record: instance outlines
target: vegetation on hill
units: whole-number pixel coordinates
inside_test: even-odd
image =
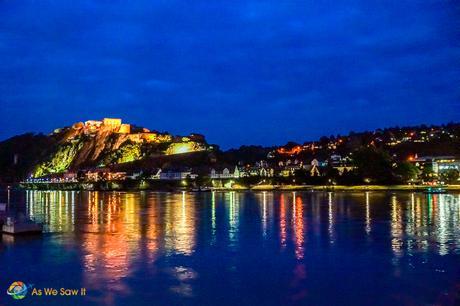
[[[155,168],[168,168],[193,167],[197,169],[215,167],[224,165],[228,167],[251,165],[262,160],[268,160],[273,167],[290,159],[302,161],[307,163],[313,159],[324,161],[330,160],[332,155],[339,155],[355,167],[353,171],[346,171],[340,176],[330,165],[324,169],[323,178],[311,178],[308,173],[296,173],[296,182],[313,183],[317,180],[332,180],[345,184],[404,182],[412,178],[417,170],[406,160],[416,155],[449,155],[460,156],[460,124],[451,124],[439,126],[420,126],[414,127],[379,129],[375,131],[358,133],[352,132],[347,136],[339,136],[321,137],[318,141],[299,144],[291,142],[279,147],[245,146],[223,152],[216,146],[209,146],[202,135],[194,134],[185,137],[150,131],[140,127],[131,127],[130,132],[119,132],[111,126],[97,125],[96,127],[85,123],[77,123],[70,127],[62,128],[47,136],[40,134],[26,134],[13,137],[0,143],[0,182],[14,182],[25,178],[32,174],[37,177],[68,171],[76,171],[98,167],[107,167],[112,169],[132,172],[140,170],[147,172]],[[457,173],[445,173],[444,181],[454,181]],[[176,154],[176,153],[202,152],[194,154]],[[427,177],[429,173],[420,174]]]
[[[4,182],[5,183],[14,182],[26,177],[37,164],[46,157],[49,148],[55,146],[55,140],[42,134],[27,133],[22,135],[15,136],[0,143],[0,183]]]

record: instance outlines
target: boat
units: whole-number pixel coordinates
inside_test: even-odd
[[[447,193],[447,190],[445,188],[441,187],[430,187],[425,190],[424,189],[424,193],[429,194],[440,194]]]
[[[43,226],[42,224],[36,223],[30,220],[18,221],[11,217],[7,217],[6,221],[3,225],[2,228],[2,232],[6,234],[14,235],[31,234],[35,234],[42,233],[43,231]]]

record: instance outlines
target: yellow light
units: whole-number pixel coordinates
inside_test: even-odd
[[[197,151],[197,148],[195,143],[193,142],[188,142],[186,143],[174,143],[170,145],[167,151],[167,154],[171,155],[172,154],[180,154],[192,152]]]

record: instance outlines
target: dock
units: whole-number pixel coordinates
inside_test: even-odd
[[[44,227],[40,224],[33,222],[29,220],[21,221],[17,221],[11,217],[8,217],[6,221],[3,225],[2,228],[2,232],[6,234],[14,235],[25,234],[35,234],[42,233]]]
[[[32,221],[27,219],[23,216],[15,217],[8,214],[8,205],[4,203],[0,203],[0,224],[1,232],[5,234],[16,235],[39,234],[43,232],[43,225]]]

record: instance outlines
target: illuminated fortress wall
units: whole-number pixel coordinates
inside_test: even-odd
[[[104,126],[115,128],[117,128],[121,126],[122,122],[122,120],[117,118],[104,118],[103,121]]]
[[[119,128],[118,133],[123,134],[130,134],[131,130],[131,128],[130,124],[121,124],[121,126]]]

